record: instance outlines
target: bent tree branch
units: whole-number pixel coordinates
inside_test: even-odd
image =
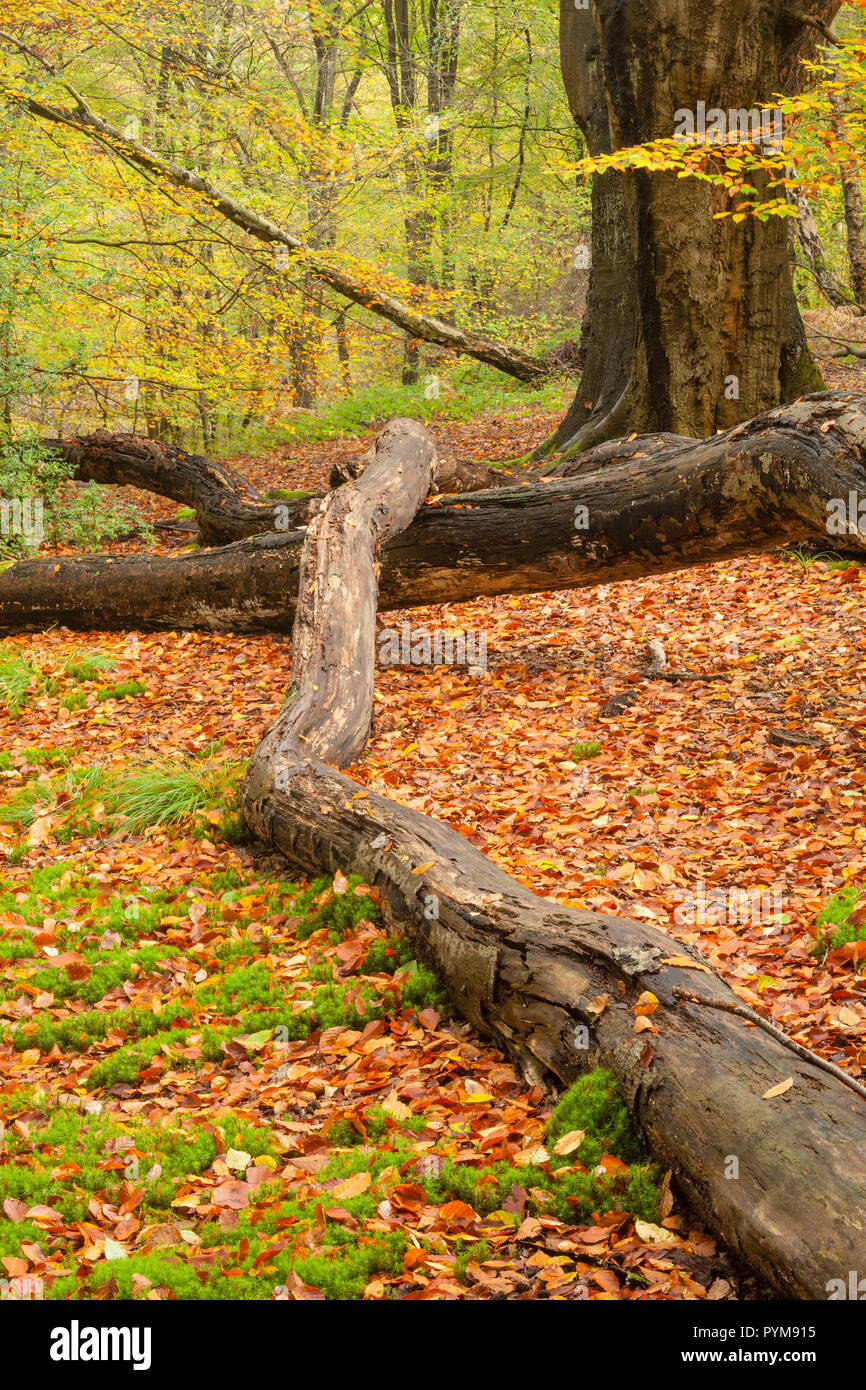
[[[815,541],[827,549],[828,502],[866,493],[866,397],[851,391],[811,396],[702,442],[659,436],[633,441],[633,458],[622,458],[626,445],[603,447],[603,457],[618,460],[593,471],[427,502],[407,528],[382,546],[379,609],[402,609],[505,593],[574,589],[646,576],[757,552],[788,543]],[[131,627],[261,632],[291,631],[304,535],[299,531],[259,535],[213,550],[175,556],[94,556],[23,561],[0,574],[0,631],[35,630],[56,622],[82,630],[125,630]],[[845,550],[866,548],[855,522]]]
[[[43,444],[62,456],[73,468],[76,481],[132,486],[174,500],[195,510],[202,545],[221,545],[238,538],[267,532],[282,520],[277,504],[269,502],[229,466],[138,435],[113,433],[102,430],[70,440],[44,439]],[[280,505],[293,527],[305,523],[310,513],[309,501],[303,499]]]
[[[286,532],[305,525],[318,510],[323,497],[317,494],[275,503],[264,498],[247,481],[227,465],[139,435],[100,430],[68,440],[44,439],[42,444],[60,455],[73,467],[76,481],[140,488],[181,503],[195,510],[201,545],[216,546],[274,530]],[[520,478],[479,461],[438,458],[434,468],[435,491],[454,493],[518,483]],[[332,487],[359,476],[367,464],[367,456],[349,457],[331,469],[330,483]]]
[[[300,565],[290,701],[250,761],[240,799],[249,826],[303,871],[356,872],[377,889],[387,918],[406,933],[415,951],[435,969],[465,1017],[509,1051],[529,1078],[567,1083],[597,1064],[610,1068],[656,1158],[672,1168],[698,1215],[785,1296],[826,1298],[827,1281],[855,1265],[866,1214],[866,1106],[846,1085],[739,1016],[678,1000],[676,990],[698,990],[703,1001],[740,1003],[693,949],[642,923],[555,906],[522,887],[448,826],[364,789],[335,769],[356,758],[365,745],[373,711],[377,542],[403,527],[426,494],[432,449],[421,427],[396,421],[361,480],[335,492],[308,530]],[[651,1033],[635,1034],[635,1007],[646,990],[658,999]],[[790,1078],[794,1081],[782,1096],[764,1095]]]
[[[206,178],[157,153],[127,135],[83,104],[71,110],[19,93],[7,92],[8,97],[36,118],[103,141],[137,167],[174,186],[200,195],[216,212],[251,237],[271,245],[285,247],[311,277],[367,311],[396,325],[413,337],[468,356],[523,381],[539,380],[550,374],[547,363],[517,349],[487,339],[423,313],[404,302],[365,283],[331,263],[284,228],[219,189]]]

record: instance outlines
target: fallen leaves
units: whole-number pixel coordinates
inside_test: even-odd
[[[0,913],[0,932],[34,963],[10,965],[3,1016],[10,1027],[31,1027],[26,1046],[3,1054],[14,1080],[52,1088],[79,1104],[90,1067],[131,1042],[128,1019],[177,1003],[179,1026],[140,1073],[86,1099],[81,1114],[158,1125],[170,1115],[220,1132],[227,1114],[242,1115],[257,1131],[234,1134],[207,1164],[169,1187],[171,1221],[150,1207],[152,1152],[141,1158],[142,1179],[123,1177],[128,1151],[119,1149],[76,1230],[60,1200],[83,1181],[65,1155],[45,1155],[53,1183],[46,1203],[3,1202],[8,1233],[27,1220],[41,1233],[10,1253],[16,1277],[51,1263],[57,1268],[161,1250],[203,1274],[211,1257],[224,1278],[236,1278],[257,1230],[268,1227],[255,1267],[277,1299],[314,1300],[323,1294],[283,1263],[321,1251],[328,1222],[371,1239],[399,1233],[407,1239],[403,1269],[366,1279],[367,1298],[604,1297],[726,1297],[727,1280],[692,1281],[688,1265],[702,1238],[684,1236],[667,1187],[656,1222],[595,1212],[583,1227],[550,1217],[526,1170],[576,1155],[585,1133],[573,1129],[549,1148],[544,1141],[545,1099],[528,1091],[501,1058],[430,1005],[324,1029],[315,1039],[280,1044],[273,1027],[235,1030],[206,1058],[201,1039],[235,1015],[197,1005],[195,990],[224,973],[218,949],[238,962],[263,961],[290,1019],[310,1008],[309,971],[326,966],[354,990],[369,978],[377,998],[386,998],[395,974],[361,975],[368,952],[385,948],[381,929],[362,920],[336,944],[323,931],[307,942],[292,940],[292,904],[266,907],[264,887],[249,885],[250,866],[213,832],[213,840],[156,836],[139,844],[108,844],[100,834],[62,854],[88,854],[110,900],[141,884],[189,888],[185,902],[158,915],[147,940],[176,954],[122,979],[108,1002],[125,1020],[78,1051],[66,1042],[55,1055],[33,1044],[38,1014],[73,1031],[81,999],[67,993],[96,974],[81,950],[126,951],[129,939],[83,901],[64,921],[44,905],[37,923],[14,908]],[[452,824],[511,873],[557,902],[649,920],[671,933],[670,969],[707,970],[685,950],[700,949],[741,996],[789,1029],[855,1072],[863,1065],[863,1012],[856,974],[866,943],[853,942],[821,960],[811,955],[813,919],[832,889],[866,871],[866,840],[859,811],[866,780],[854,740],[863,737],[857,585],[832,572],[819,582],[769,558],[737,562],[587,594],[504,597],[466,606],[466,624],[488,632],[491,661],[486,685],[456,668],[377,670],[377,719],[355,802],[377,787]],[[41,745],[79,739],[90,758],[129,758],[147,736],[158,750],[199,745],[224,733],[246,754],[278,712],[285,676],[283,641],[212,635],[142,636],[137,656],[158,716],[146,729],[133,708],[118,707],[109,726],[66,711],[49,729],[45,710],[27,710],[11,737]],[[702,669],[728,662],[733,679],[723,687],[640,688],[639,700],[618,720],[599,723],[592,714],[620,685],[647,627],[680,648],[676,663]],[[430,1198],[425,1185],[451,1165],[464,1174],[499,1161],[523,1171],[497,1207]],[[782,884],[784,910],[742,921],[676,913],[690,895]],[[648,990],[634,1006],[641,1066],[651,1065],[659,999]],[[18,887],[32,867],[61,857],[50,823],[41,825],[25,864],[7,870]],[[801,649],[775,649],[780,608],[796,604],[807,638]],[[778,724],[819,730],[822,748],[768,745],[765,730]],[[325,908],[371,893],[339,870],[318,898]],[[280,1202],[316,1203],[316,1219],[269,1230]],[[227,900],[207,886],[209,875],[232,869],[246,880]],[[31,1143],[39,1122],[25,1109],[8,1124],[16,1142]],[[367,1165],[335,1179],[322,1173],[335,1150]],[[575,740],[599,737],[601,752],[577,765],[568,758]],[[595,1168],[610,1183],[622,1182],[625,1164],[606,1153]],[[613,992],[590,1001],[589,1021],[626,1004]],[[372,1176],[371,1168],[397,1132],[408,1147]],[[459,1254],[482,1239],[491,1253],[454,1274]],[[165,1297],[166,1289],[135,1275],[137,1295]],[[58,971],[49,989],[31,981],[46,967]],[[367,1193],[372,1215],[361,1220],[350,1211]],[[257,1135],[266,1125],[276,1137],[272,1153]],[[769,1101],[794,1086],[790,1078],[765,1094]],[[201,1240],[206,1225],[225,1248]],[[763,690],[752,689],[758,656]],[[740,655],[725,654],[732,630]],[[370,1124],[374,1104],[384,1131]]]
[[[251,1194],[251,1188],[244,1183],[232,1180],[221,1184],[211,1192],[211,1201],[215,1207],[227,1207],[238,1211],[248,1206]]]
[[[585,1131],[578,1130],[576,1131],[570,1131],[560,1137],[554,1146],[554,1153],[561,1156],[567,1155],[579,1148],[585,1137]]]
[[[786,1093],[794,1086],[794,1077],[790,1077],[782,1082],[764,1092],[762,1098],[766,1100],[778,1097]]]

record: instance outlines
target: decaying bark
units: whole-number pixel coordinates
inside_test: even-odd
[[[552,905],[523,888],[448,826],[359,787],[337,770],[362,750],[372,717],[377,541],[404,526],[424,497],[432,450],[418,426],[393,430],[360,480],[335,493],[308,531],[301,562],[290,701],[250,762],[242,791],[243,811],[251,828],[304,871],[357,872],[379,891],[387,918],[406,933],[416,952],[436,970],[464,1016],[513,1055],[529,1077],[566,1084],[595,1065],[609,1067],[655,1157],[671,1168],[699,1216],[785,1296],[825,1298],[829,1281],[861,1263],[866,1215],[866,1103],[836,1079],[735,1014],[677,999],[675,989],[696,992],[705,1000],[736,1004],[736,998],[695,952],[646,924]],[[651,1032],[635,1033],[635,1009],[644,990],[657,997]],[[775,1098],[764,1095],[790,1078],[794,1084]],[[732,504],[745,481],[738,478],[732,491]]]
[[[817,542],[825,551],[834,541],[827,531],[828,501],[866,495],[866,397],[850,391],[810,397],[702,442],[657,436],[602,448],[602,467],[584,474],[582,457],[562,468],[569,475],[427,502],[404,532],[388,541],[382,551],[379,608],[409,608],[503,593],[574,589],[666,572],[797,542]],[[130,627],[248,631],[291,631],[303,533],[269,533],[214,550],[173,556],[100,556],[24,561],[0,574],[0,631],[35,630],[56,623],[81,630],[126,630]],[[855,523],[845,549],[866,547]]]
[[[135,434],[112,433],[102,430],[69,440],[47,439],[42,442],[74,466],[76,481],[133,486],[176,501],[195,510],[201,544],[214,546],[279,528],[285,530],[306,524],[319,499],[304,498],[281,502],[267,500],[229,466]]]
[[[456,494],[516,485],[525,480],[520,475],[479,460],[460,458],[450,455],[439,455],[434,466],[431,493],[446,494]],[[367,464],[367,456],[353,456],[335,464],[329,473],[329,485],[333,488],[360,477]]]

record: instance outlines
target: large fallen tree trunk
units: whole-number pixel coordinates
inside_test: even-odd
[[[73,467],[75,481],[135,487],[176,501],[195,510],[201,544],[212,547],[277,529],[285,531],[306,523],[311,513],[311,499],[293,499],[289,504],[265,499],[230,466],[139,435],[99,431],[69,440],[45,439],[42,444],[60,455]]]
[[[661,437],[633,441],[635,457],[593,471],[427,503],[408,528],[382,548],[379,608],[394,609],[473,599],[483,595],[568,589],[642,577],[806,540],[828,547],[828,504],[849,505],[850,494],[866,498],[866,397],[839,391],[807,398],[703,442]],[[39,629],[55,622],[84,631],[147,628],[291,631],[303,533],[269,533],[214,550],[172,557],[152,555],[23,561],[0,575],[0,631]],[[866,538],[853,519],[845,547],[866,548]],[[607,445],[604,458],[619,457],[626,445]]]
[[[178,502],[195,510],[200,544],[215,547],[271,531],[286,532],[305,525],[318,510],[322,494],[310,494],[300,498],[268,500],[228,465],[140,435],[102,430],[69,439],[43,439],[42,444],[61,456],[74,470],[74,481],[134,487]],[[479,461],[438,457],[431,482],[436,493],[459,493],[520,483],[520,477]],[[332,468],[329,481],[332,488],[361,475],[370,456],[350,456]]]
[[[806,1062],[762,1029],[711,1005],[743,1006],[695,952],[645,924],[551,905],[514,881],[448,826],[359,787],[329,764],[347,765],[366,743],[373,707],[377,542],[404,526],[426,493],[432,451],[420,426],[396,425],[360,481],[335,492],[309,528],[301,562],[290,693],[285,708],[250,762],[241,795],[248,825],[302,870],[357,872],[378,890],[387,916],[440,975],[464,1016],[512,1054],[528,1077],[566,1084],[591,1066],[609,1067],[654,1155],[672,1169],[696,1212],[735,1251],[787,1296],[825,1299],[829,1282],[861,1264],[866,1220],[866,1101],[815,1062]],[[636,1032],[636,1008],[647,990],[658,1000],[650,1031]],[[676,989],[698,992],[706,1006],[680,1001]],[[791,1078],[793,1084],[774,1097],[765,1095]]]

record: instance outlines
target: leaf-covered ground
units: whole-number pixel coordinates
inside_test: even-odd
[[[558,1111],[450,1011],[434,980],[385,929],[367,886],[338,875],[332,883],[288,884],[278,861],[252,853],[220,801],[278,710],[288,674],[288,644],[276,639],[194,634],[76,635],[60,632],[6,641],[0,667],[8,707],[0,720],[0,775],[6,807],[0,924],[1,1261],[10,1280],[42,1279],[46,1297],[241,1298],[716,1298],[749,1292],[643,1155],[601,1077],[567,1097]],[[452,824],[527,886],[565,903],[645,918],[700,949],[742,997],[816,1051],[862,1076],[866,1011],[858,926],[821,947],[816,919],[830,896],[847,887],[843,922],[866,871],[863,571],[775,554],[582,593],[530,596],[380,617],[381,627],[467,629],[486,636],[487,670],[378,666],[375,730],[352,777]],[[140,759],[153,766],[199,756],[211,793],[182,825],[143,832],[123,824],[121,787]],[[727,678],[674,684],[641,676],[647,638],[663,642],[671,665]],[[274,456],[258,484],[299,486],[289,463]],[[617,719],[599,715],[610,696],[632,689],[637,700]],[[324,475],[337,447],[317,446]],[[795,1089],[767,1104],[798,1103]]]

